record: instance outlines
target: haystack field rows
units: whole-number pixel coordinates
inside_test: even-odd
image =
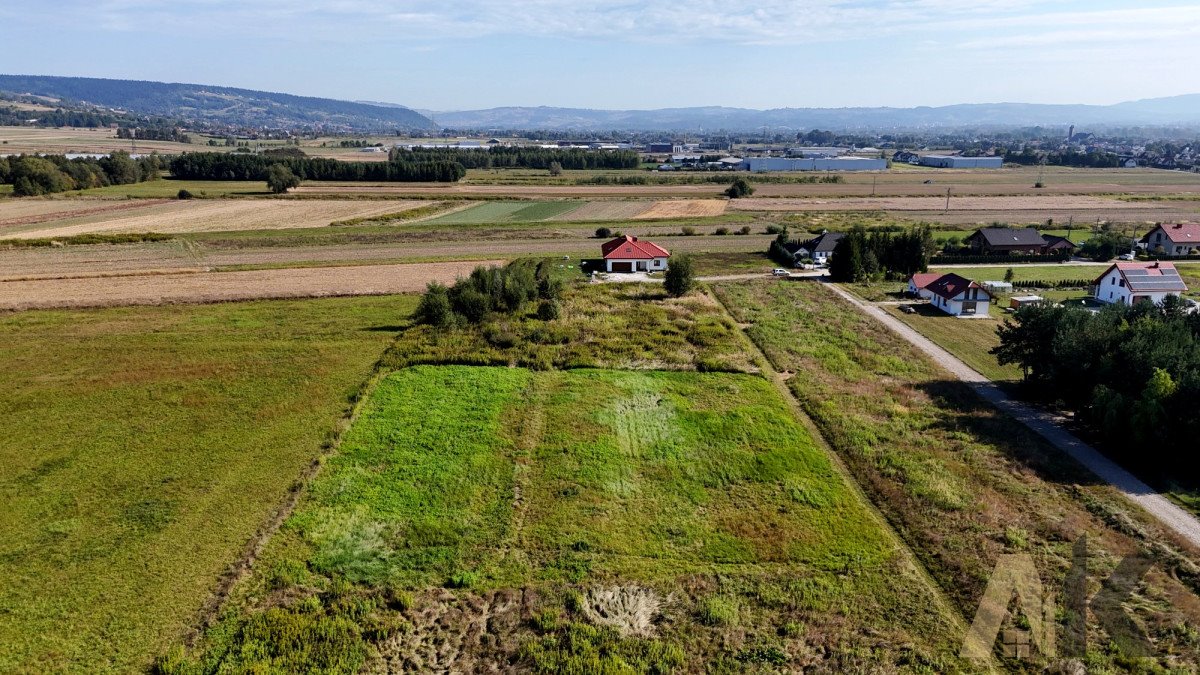
[[[335,220],[377,216],[411,210],[430,203],[413,200],[385,201],[303,200],[196,200],[163,202],[114,217],[104,212],[79,218],[69,217],[56,221],[39,223],[34,226],[15,226],[0,229],[0,238],[36,238],[61,237],[92,233],[153,232],[171,234],[203,232],[325,227]]]
[[[96,307],[219,302],[239,300],[323,297],[409,293],[421,291],[432,281],[450,285],[459,277],[468,275],[477,265],[500,264],[501,260],[335,267],[326,267],[220,272],[177,270],[171,273],[91,278],[72,278],[7,281],[0,283],[0,310],[23,310],[41,308]]]
[[[6,229],[21,225],[26,225],[56,220],[140,209],[161,203],[163,201],[135,201],[43,199],[28,198],[0,200],[0,238],[4,238]]]
[[[653,206],[635,217],[635,219],[659,219],[705,217],[714,217],[722,215],[726,210],[729,201],[720,199],[698,199],[696,200],[672,200],[656,202]]]
[[[654,202],[646,201],[591,201],[572,211],[553,217],[550,221],[579,222],[619,220],[635,218],[653,206]]]
[[[752,197],[732,200],[730,209],[742,211],[866,211],[873,210],[896,211],[1010,211],[1025,210],[1036,211],[1054,209],[1095,210],[1099,211],[1117,209],[1137,211],[1152,208],[1152,204],[1144,202],[1121,202],[1111,199],[1089,196],[1039,196],[1006,197],[950,196],[949,209],[945,209],[947,201],[944,193],[939,197],[908,197],[813,199],[765,198]]]

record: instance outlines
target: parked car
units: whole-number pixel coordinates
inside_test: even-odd
[[[774,276],[790,276],[790,272],[788,270],[781,268],[776,268],[771,271]]]
[[[908,314],[915,314],[917,310],[911,305],[901,305],[901,311]]]
[[[1119,260],[1126,261],[1132,261],[1136,258],[1133,253],[1126,253],[1119,256]]]

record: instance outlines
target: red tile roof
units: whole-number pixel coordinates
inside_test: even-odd
[[[1200,224],[1163,224],[1159,226],[1173,244],[1189,244],[1195,246],[1200,244]],[[1149,242],[1149,233],[1142,240]]]
[[[940,277],[926,287],[929,291],[950,301],[970,288],[982,288],[979,284],[954,273],[949,273]],[[990,297],[990,293],[985,290],[982,291]]]
[[[937,273],[917,273],[912,276],[910,280],[916,289],[925,289],[929,284],[938,279],[944,275]]]
[[[671,256],[667,250],[657,245],[647,241],[642,241],[635,237],[627,234],[602,244],[602,251],[604,259],[633,259],[637,260],[644,259],[665,258]]]

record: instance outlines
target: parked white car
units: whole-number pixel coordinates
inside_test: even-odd
[[[781,268],[776,268],[771,271],[774,276],[790,276],[790,272],[788,270]]]

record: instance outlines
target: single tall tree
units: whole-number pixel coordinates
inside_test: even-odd
[[[273,164],[268,168],[267,185],[271,192],[278,194],[285,193],[289,189],[300,185],[300,179],[286,166],[282,164]]]

